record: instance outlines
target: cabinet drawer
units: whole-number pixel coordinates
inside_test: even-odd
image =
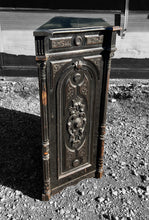
[[[92,33],[88,32],[90,33],[80,33],[72,34],[71,36],[57,37],[50,37],[49,40],[49,50],[60,50],[65,48],[67,50],[83,48],[88,48],[93,46],[97,46],[97,47],[102,45],[103,41],[104,35],[99,33]]]

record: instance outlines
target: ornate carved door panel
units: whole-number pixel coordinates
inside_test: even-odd
[[[63,70],[61,79],[58,83],[57,92],[57,106],[61,106],[57,110],[57,119],[60,123],[57,123],[57,132],[58,142],[57,142],[59,158],[58,171],[59,171],[58,175],[60,179],[61,178],[71,174],[73,172],[77,172],[78,169],[83,169],[92,165],[92,147],[91,149],[92,141],[92,131],[94,114],[96,89],[97,71],[93,68],[84,62],[84,66],[82,62],[82,68],[79,69],[72,65],[69,67]]]
[[[88,174],[88,172],[92,172],[92,176],[95,176],[96,162],[96,157],[98,133],[98,129],[100,108],[100,97],[102,82],[102,70],[99,68],[102,64],[102,59],[101,55],[95,55],[91,56],[86,56],[82,59],[66,59],[59,61],[48,61],[50,69],[48,70],[50,80],[52,83],[53,87],[50,86],[51,94],[49,101],[53,103],[55,111],[55,129],[53,129],[53,123],[50,122],[51,125],[49,130],[53,132],[51,137],[55,146],[51,146],[51,154],[56,156],[53,161],[51,157],[51,169],[53,169],[53,164],[57,157],[58,158],[56,167],[57,173],[57,177],[52,181],[53,188],[57,187],[63,183],[68,182],[68,179],[73,181],[80,176],[80,171],[82,176]],[[52,112],[48,114],[52,116]],[[56,147],[56,151],[52,149]]]

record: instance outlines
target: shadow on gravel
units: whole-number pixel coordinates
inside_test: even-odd
[[[42,169],[41,148],[40,117],[33,115],[16,111],[10,110],[4,108],[0,108],[0,184],[7,186],[16,190],[22,191],[22,193],[35,199],[41,199],[42,179]]]

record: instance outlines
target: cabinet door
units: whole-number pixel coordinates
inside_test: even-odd
[[[100,55],[85,57],[81,60],[68,60],[51,62],[50,81],[52,81],[52,86],[49,93],[49,107],[50,117],[51,119],[53,114],[53,121],[49,119],[49,129],[51,141],[50,152],[51,150],[51,180],[53,191],[55,187],[59,187],[62,185],[72,184],[76,179],[79,180],[86,177],[95,175],[97,146],[100,108],[100,101],[102,70],[102,61]],[[56,63],[59,66],[55,70]]]

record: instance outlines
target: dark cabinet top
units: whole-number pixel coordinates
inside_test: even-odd
[[[81,28],[85,27],[102,26],[108,26],[110,25],[103,20],[104,19],[98,18],[93,18],[71,17],[66,17],[58,16],[51,19],[40,27],[39,26],[38,30],[52,29],[69,28]]]
[[[110,30],[114,30],[113,26],[110,26],[106,21],[101,18],[95,18],[73,17],[69,17],[58,16],[54,17],[44,24],[37,29],[34,33],[35,36],[39,34],[51,33],[58,32],[65,32],[74,30],[78,31],[89,30],[95,30],[100,29],[104,30],[106,29]]]

